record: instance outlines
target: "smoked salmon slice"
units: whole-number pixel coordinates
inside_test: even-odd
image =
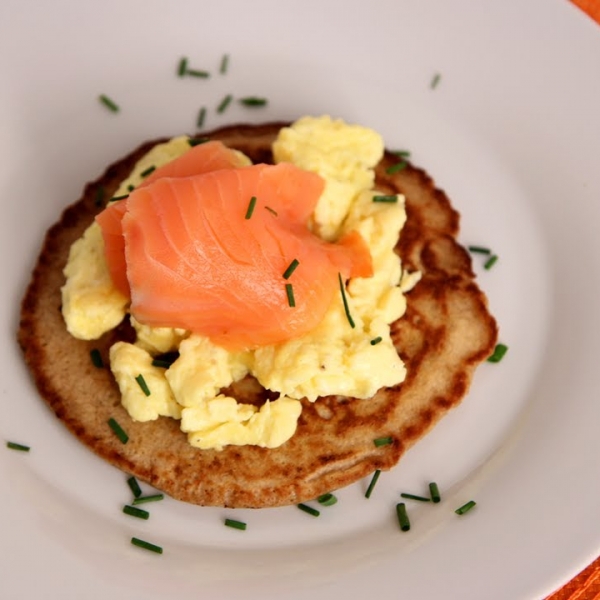
[[[213,342],[231,350],[248,349],[277,343],[306,334],[320,323],[339,289],[339,277],[371,276],[373,270],[368,246],[356,231],[336,244],[324,241],[309,230],[308,221],[323,190],[324,180],[315,174],[282,162],[278,165],[259,165],[218,170],[187,177],[161,177],[135,190],[115,208],[113,214],[98,219],[107,240],[119,228],[112,223],[120,221],[125,258],[107,252],[107,261],[115,260],[111,270],[125,266],[125,275],[131,294],[130,312],[139,322],[152,326],[178,327],[209,337]]]
[[[138,185],[137,189],[143,188],[164,177],[184,177],[222,169],[247,166],[251,162],[242,154],[229,148],[219,141],[209,141],[191,148],[182,155],[153,171]],[[110,204],[106,210],[96,216],[96,220],[102,228],[105,248],[105,254],[111,277],[118,290],[126,296],[130,295],[129,283],[126,274],[124,243],[121,221],[126,209],[125,203],[118,201]]]

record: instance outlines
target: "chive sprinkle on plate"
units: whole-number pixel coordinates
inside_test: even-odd
[[[289,279],[289,278],[293,273],[300,263],[297,259],[293,259],[283,274],[283,278],[285,279]]]
[[[223,74],[227,73],[229,65],[229,56],[228,54],[224,54],[221,60],[220,67],[220,73]]]
[[[508,346],[504,344],[500,343],[495,346],[493,353],[488,357],[487,361],[492,363],[496,363],[500,362],[508,351]]]
[[[162,501],[164,498],[164,494],[160,493],[152,495],[136,497],[132,502],[132,505],[135,506],[140,504],[144,504],[152,502]]]
[[[308,505],[303,503],[300,503],[296,505],[299,509],[313,516],[314,517],[316,517],[320,516],[320,511]]]
[[[491,250],[489,248],[481,246],[474,245],[470,245],[469,247],[468,245],[468,250],[472,253],[486,254],[487,255],[491,254]]]
[[[267,105],[268,101],[266,98],[253,96],[244,97],[239,99],[239,103],[247,107],[263,107]]]
[[[6,447],[13,450],[24,452],[29,452],[30,450],[30,446],[25,445],[18,443],[10,441],[6,441]]]
[[[325,493],[317,498],[318,503],[324,506],[331,506],[337,503],[337,498],[334,494],[330,493]]]
[[[396,506],[396,510],[398,522],[401,530],[405,532],[410,530],[410,523],[406,509],[405,503],[398,503]]]
[[[286,293],[288,301],[288,305],[291,307],[295,307],[296,306],[294,294],[293,289],[293,287],[291,283],[287,283],[285,286]]]
[[[476,502],[472,500],[471,500],[455,510],[456,515],[463,515],[468,512],[473,508],[476,506]]]
[[[96,348],[95,348],[90,351],[90,357],[93,364],[96,368],[104,368],[104,364],[100,351]]]
[[[374,345],[373,346],[378,344],[383,341],[381,336],[378,336],[370,341],[370,345]]]
[[[179,77],[182,77],[186,75],[187,69],[188,61],[187,57],[182,57],[179,62],[178,65],[177,73]]]
[[[380,471],[379,469],[374,472],[368,487],[366,491],[365,496],[368,500],[370,497],[377,482],[381,473],[381,469]]]
[[[119,105],[114,102],[111,98],[104,94],[100,94],[99,99],[100,102],[107,108],[112,112],[117,113],[115,112],[119,112],[120,108]]]
[[[373,440],[375,447],[379,447],[392,444],[393,443],[393,439],[390,435],[385,437],[377,438]]]
[[[141,519],[148,520],[150,515],[148,511],[134,507],[135,506],[125,505],[123,508],[123,513]]]
[[[136,546],[158,554],[163,554],[163,548],[154,544],[148,542],[132,536],[131,540],[131,544]]]
[[[423,502],[430,502],[431,498],[426,497],[412,494],[408,493],[401,493],[400,495],[401,497],[406,499],[410,499]]]
[[[142,374],[139,374],[135,379],[145,396],[150,396],[151,394],[150,390]]]
[[[225,526],[241,530],[246,530],[247,526],[248,525],[244,522],[232,519],[226,518],[224,522]]]
[[[204,124],[206,115],[206,107],[201,107],[198,114],[196,125],[198,129],[202,128]],[[194,146],[209,140],[204,138],[204,141],[190,140],[190,146]]]
[[[248,220],[250,219],[254,211],[254,210],[257,200],[256,196],[252,196],[249,202],[245,216],[245,219]]]
[[[491,255],[484,264],[484,269],[488,270],[496,263],[498,259],[498,255]]]
[[[430,84],[431,89],[434,89],[438,86],[441,79],[441,75],[438,73],[436,73],[433,77]]]
[[[210,77],[210,73],[208,71],[202,70],[190,69],[188,68],[185,73],[187,75],[194,77],[200,78],[204,78],[205,79]]]
[[[433,482],[432,481],[429,485],[430,495],[432,502],[437,503],[441,502],[441,497],[437,483]]]
[[[220,114],[221,114],[225,111],[231,102],[233,98],[232,94],[227,94],[221,101],[218,106],[216,111]]]
[[[127,483],[133,494],[135,498],[139,498],[141,496],[142,492],[142,491],[137,480],[134,476],[132,476],[127,479]]]

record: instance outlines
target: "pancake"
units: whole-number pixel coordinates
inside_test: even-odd
[[[491,355],[497,340],[497,324],[489,311],[487,299],[477,285],[468,252],[458,244],[459,215],[426,172],[410,164],[392,175],[385,171],[399,159],[387,150],[376,170],[376,188],[386,194],[403,193],[406,198],[407,220],[396,249],[407,271],[421,270],[422,278],[409,295],[406,315],[391,325],[393,343],[408,369],[404,383],[380,390],[373,398],[361,400],[340,396],[323,397],[314,403],[304,401],[295,436],[278,448],[268,449],[252,446],[228,446],[221,450],[200,450],[189,445],[176,420],[164,418],[149,422],[134,422],[121,405],[119,390],[109,369],[94,367],[89,352],[96,347],[108,365],[108,350],[115,341],[134,339],[127,321],[95,342],[77,340],[67,332],[60,310],[64,268],[71,244],[78,239],[102,207],[97,204],[97,189],[102,186],[108,199],[147,151],[162,139],[144,144],[109,167],[99,179],[86,185],[82,198],[65,210],[59,221],[48,230],[36,266],[22,302],[18,338],[26,362],[40,394],[59,420],[91,450],[118,468],[180,500],[201,505],[236,507],[273,507],[306,501],[354,482],[378,469],[386,471],[450,409],[458,405],[467,393],[477,365]],[[272,162],[271,145],[283,123],[257,125],[234,125],[202,135],[222,142],[247,154],[255,162]],[[243,402],[259,405],[274,396],[249,376],[223,391]],[[130,436],[124,445],[107,424],[113,417]],[[375,446],[374,439],[390,436],[390,444]]]

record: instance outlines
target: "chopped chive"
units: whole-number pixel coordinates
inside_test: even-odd
[[[112,112],[119,112],[120,108],[113,100],[106,95],[102,93],[99,97],[99,101]]]
[[[441,497],[437,483],[433,482],[432,481],[429,485],[430,494],[432,502],[437,503],[441,502]]]
[[[370,341],[370,344],[374,346],[375,345],[380,344],[378,343],[382,342],[382,338],[383,337],[379,336]]]
[[[508,346],[504,344],[500,343],[495,346],[494,351],[491,356],[486,360],[489,362],[496,363],[500,362],[508,350]]]
[[[123,200],[127,198],[129,194],[125,194],[127,195],[116,196],[112,197],[109,201],[110,202],[114,202]]]
[[[151,365],[157,367],[167,369],[172,365],[172,362],[170,362],[166,360],[155,358],[156,359],[153,359]]]
[[[206,109],[205,107],[201,107],[198,114],[196,125],[198,129],[202,128],[204,124],[206,115]],[[203,141],[193,141],[196,142],[192,144],[192,140],[190,140],[190,145],[194,146],[209,140],[207,139],[203,139]]]
[[[408,163],[404,161],[401,161],[387,168],[386,169],[386,173],[389,174],[393,174],[398,172],[404,169],[408,166]]]
[[[154,552],[158,554],[163,554],[163,548],[154,544],[148,542],[132,536],[131,540],[131,544],[150,551]]]
[[[221,74],[225,74],[227,72],[229,64],[229,56],[228,54],[224,54],[221,60],[220,67],[220,72]]]
[[[498,259],[498,255],[492,255],[484,264],[484,269],[488,270],[495,264]]]
[[[127,515],[146,520],[148,520],[150,513],[145,510],[136,508],[133,506],[125,505],[123,508],[123,513],[127,514]]]
[[[337,503],[337,498],[334,494],[330,493],[326,493],[318,497],[317,500],[321,505],[326,506],[331,506]]]
[[[474,507],[475,507],[476,503],[475,501],[471,500],[455,510],[455,513],[459,515],[463,515],[469,511]]]
[[[388,203],[395,203],[399,200],[397,195],[375,195],[372,199],[373,202]]]
[[[224,522],[225,525],[229,527],[241,530],[246,530],[247,526],[246,522],[242,522],[237,520],[226,518]]]
[[[401,530],[405,532],[410,530],[410,522],[407,514],[406,507],[405,503],[398,503],[396,506],[396,510],[398,522]]]
[[[177,73],[179,77],[182,77],[186,75],[187,69],[188,61],[187,57],[182,57],[179,62],[178,67]]]
[[[370,498],[370,497],[379,477],[381,473],[381,469],[380,471],[379,469],[374,472],[368,487],[366,491],[365,496],[366,498]]]
[[[25,445],[14,442],[8,441],[6,443],[6,447],[10,449],[25,452],[29,452],[30,450],[30,446]]]
[[[152,394],[151,393],[144,378],[142,374],[139,374],[135,379],[145,396],[149,396]]]
[[[477,253],[484,254],[488,255],[491,254],[491,250],[489,248],[480,246],[473,245],[469,246],[468,245],[468,250],[473,253]]]
[[[162,501],[164,498],[164,494],[160,493],[161,494],[155,494],[153,495],[136,497],[132,502],[132,505],[136,506],[137,505],[152,502]]]
[[[217,108],[217,112],[220,114],[224,112],[231,102],[233,98],[232,94],[227,94],[222,100],[219,104]]]
[[[140,173],[140,176],[143,178],[147,177],[149,175],[154,171],[156,170],[156,166],[152,165]]]
[[[345,287],[340,273],[338,273],[338,279],[344,307],[347,319],[351,327],[355,329],[355,324],[350,313],[348,304],[345,291]]]
[[[111,417],[108,421],[108,424],[118,438],[123,444],[127,443],[129,438],[127,434],[121,427],[115,419]]]
[[[438,85],[440,81],[441,77],[442,76],[438,73],[436,73],[433,77],[430,84],[431,89],[435,89]]]
[[[411,152],[407,150],[396,150],[391,152],[391,153],[399,158],[406,158],[410,156]]]
[[[127,479],[127,483],[133,494],[135,498],[139,498],[141,496],[142,492],[142,491],[137,480],[134,476],[132,476]]]
[[[99,207],[103,205],[105,197],[105,190],[103,186],[98,186],[95,193],[95,206]]]
[[[93,348],[95,349],[90,350],[90,357],[93,364],[96,368],[104,368],[104,363],[100,352],[97,348]]]
[[[205,137],[202,137],[198,138],[192,138],[188,139],[188,142],[191,147],[195,147],[195,146],[203,144],[211,140],[210,139],[210,138]],[[201,111],[204,110],[204,115],[207,109],[201,109]]]
[[[252,196],[249,202],[247,210],[245,215],[245,219],[248,220],[250,219],[253,213],[256,203],[257,199],[256,196]]]
[[[274,216],[278,216],[278,213],[273,209],[271,207],[265,206],[266,210],[267,210],[273,214]]]
[[[386,437],[378,438],[373,440],[374,444],[376,447],[380,447],[385,445],[389,445],[393,443],[393,439],[390,435]]]
[[[134,185],[130,184],[127,188],[129,192],[130,192],[134,191],[135,187]]]
[[[238,99],[241,104],[247,107],[262,107],[268,105],[268,100],[265,98],[250,96],[242,98]]]
[[[286,293],[288,301],[288,305],[291,307],[295,307],[295,300],[294,295],[293,288],[292,284],[289,283],[285,285]]]
[[[283,279],[288,279],[299,265],[299,261],[297,259],[293,259],[283,274]]]
[[[211,77],[209,72],[204,70],[186,69],[186,70],[185,74],[193,77],[202,78],[207,78]]]
[[[299,509],[315,517],[317,517],[320,515],[320,511],[310,506],[303,503],[296,504]]]
[[[179,357],[179,352],[173,351],[174,352],[169,352],[156,356],[152,361],[152,366],[164,368],[169,368]]]
[[[410,499],[423,502],[430,502],[431,498],[415,495],[408,493],[400,493],[401,497],[406,499]]]

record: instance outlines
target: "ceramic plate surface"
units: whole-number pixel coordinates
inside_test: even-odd
[[[539,600],[592,561],[600,551],[599,396],[600,316],[600,172],[598,165],[600,130],[600,28],[566,0],[490,1],[401,0],[164,2],[160,0],[46,3],[8,0],[0,6],[0,185],[2,262],[0,424],[0,595],[10,600],[32,598],[40,589],[48,600],[69,598],[154,599],[179,596],[254,600],[275,594],[281,599],[365,598],[393,591],[401,597]],[[391,148],[410,148],[412,161],[429,171],[462,215],[461,242],[491,247],[500,258],[490,271],[475,257],[479,283],[488,295],[509,352],[501,363],[480,365],[470,395],[390,472],[383,474],[371,499],[365,499],[366,480],[338,492],[339,502],[314,518],[293,507],[257,511],[194,507],[169,499],[153,506],[147,523],[121,514],[129,495],[125,475],[100,461],[72,437],[41,402],[23,364],[15,339],[20,302],[45,231],[103,168],[149,138],[195,131],[197,113],[207,106],[206,128],[242,121],[256,122],[325,113],[376,128]],[[401,491],[424,492],[429,481],[437,481],[444,498],[438,505],[410,504],[412,531],[401,533],[393,510]],[[234,103],[221,115],[215,109],[227,93],[268,97],[268,107],[248,109]],[[209,79],[177,78],[176,69],[180,56],[213,74]],[[162,557],[129,545],[133,535],[163,546]],[[101,92],[115,98],[122,110],[114,115],[97,101]],[[245,533],[222,526],[225,516],[248,522]],[[27,455],[4,448],[7,439],[32,446]],[[478,505],[460,518],[453,509],[473,498]],[[218,73],[222,55],[230,55],[227,74]]]

